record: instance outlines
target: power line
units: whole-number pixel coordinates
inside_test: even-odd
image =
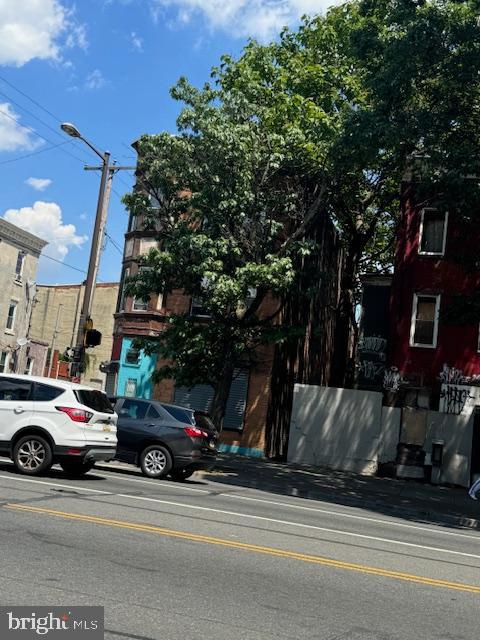
[[[55,258],[44,253],[42,253],[41,256],[57,263],[63,266],[69,267],[69,268],[77,271],[84,274],[88,273],[84,270],[64,262]],[[96,278],[101,281],[103,281],[99,278]]]
[[[48,109],[28,94],[20,89],[11,82],[4,77],[0,75],[0,80],[7,84],[17,92],[26,98],[35,105],[47,114],[54,120],[58,123],[62,125],[62,121],[58,116],[54,114]],[[61,136],[62,134],[55,130],[35,115],[30,112],[24,107],[17,103],[11,98],[7,96],[3,93],[2,95],[6,96],[9,100],[31,115],[35,118],[45,126],[53,131],[58,135]],[[85,151],[76,141],[72,141],[75,145],[77,149]]]
[[[104,233],[106,237],[110,242],[115,249],[119,252],[119,254],[123,256],[123,251],[112,237],[105,231]]]
[[[3,161],[0,161],[0,165],[8,164],[34,156],[45,152],[71,143],[71,141],[66,140],[64,142],[47,147],[34,152]]]
[[[0,79],[11,87],[16,91],[28,99],[34,104],[45,112],[58,122],[61,122],[61,119],[46,108],[30,96],[24,92],[7,80],[2,76],[0,76]]]
[[[8,118],[20,126],[28,130],[35,135],[51,145],[54,146],[56,145],[53,142],[38,132],[27,124],[22,124],[18,123],[18,120],[5,111],[0,110],[0,116],[4,116]],[[84,160],[65,150],[61,149],[64,153],[70,156],[84,164]]]
[[[14,100],[7,94],[1,91],[0,90],[0,95],[4,96],[11,103],[15,105],[29,115],[35,119],[48,129],[53,132],[57,136],[62,138],[64,137],[60,132],[56,130],[43,120],[37,116],[32,112],[19,103]],[[84,150],[82,147],[81,149],[83,152]],[[19,125],[22,126],[27,126],[25,125]],[[79,149],[80,150],[80,147],[76,147]]]

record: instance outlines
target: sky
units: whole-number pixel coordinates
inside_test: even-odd
[[[181,75],[199,87],[208,79],[210,70],[225,52],[237,57],[250,36],[264,42],[274,39],[284,25],[296,27],[302,15],[322,13],[333,0],[77,0],[0,0],[0,216],[48,241],[40,260],[37,281],[41,284],[77,283],[85,279],[100,179],[98,171],[84,171],[85,165],[98,166],[100,159],[83,143],[66,136],[60,129],[61,122],[72,122],[89,141],[102,152],[108,150],[119,165],[135,166],[135,154],[130,144],[144,133],[173,132],[181,105],[170,98],[169,89]],[[107,230],[98,281],[110,282],[119,280],[127,215],[120,198],[133,187],[133,170],[124,170],[115,175],[108,217]]]

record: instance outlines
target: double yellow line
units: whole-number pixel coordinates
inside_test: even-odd
[[[196,542],[215,545],[310,563],[345,570],[357,572],[436,587],[440,587],[477,594],[480,594],[480,586],[471,585],[426,577],[359,564],[340,561],[320,556],[305,554],[258,545],[233,541],[225,539],[168,529],[152,525],[140,524],[88,515],[60,511],[18,504],[5,504],[4,508],[12,510],[42,514],[70,520],[78,521],[153,534]]]

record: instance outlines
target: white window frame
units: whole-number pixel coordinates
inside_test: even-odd
[[[8,322],[9,314],[7,315],[7,319],[5,327],[5,332],[9,333],[9,332],[13,334],[15,325],[19,301],[11,298],[8,306],[8,310],[9,310],[13,303],[15,306],[12,318],[12,323],[10,327],[7,326]]]
[[[441,297],[441,294],[433,294],[418,292],[413,293],[413,298],[410,333],[410,346],[415,347],[435,349],[437,346],[439,322],[439,313]],[[435,301],[434,329],[433,334],[433,344],[416,343],[414,342],[418,301],[419,298],[430,298]]]
[[[128,378],[125,382],[124,393],[125,397],[132,398],[136,398],[136,394],[138,389],[138,380],[135,378]],[[132,389],[133,387],[133,395],[130,395],[130,389]]]
[[[132,301],[132,311],[135,311],[143,313],[147,312],[149,310],[148,307],[149,303],[148,301],[144,301],[136,297],[134,297]],[[142,306],[143,307],[141,308],[137,308],[136,306],[138,300]],[[144,304],[146,308],[143,308]]]
[[[120,301],[119,310],[121,312],[125,311],[126,295],[126,290],[125,292],[126,284],[126,279],[130,277],[130,267],[126,267],[124,270],[123,278],[122,283],[122,289]]]
[[[10,353],[7,351],[1,351],[0,354],[0,364],[3,357],[4,356],[6,357],[5,358],[3,362],[3,369],[0,373],[8,373],[9,371],[8,366],[9,368],[9,359]]]
[[[25,251],[21,250],[19,250],[17,256],[17,260],[15,270],[15,280],[21,282],[25,264],[26,256],[26,255]],[[21,257],[20,268],[18,272],[17,270],[18,262]]]
[[[444,223],[442,245],[442,252],[437,252],[421,251],[422,244],[424,225],[424,220],[425,212],[431,211],[438,212],[438,209],[434,207],[424,207],[421,212],[421,221],[420,226],[419,237],[418,254],[424,256],[444,256],[445,254],[448,224],[448,211],[444,212]]]
[[[32,375],[33,371],[34,363],[34,358],[30,356],[27,356],[25,364],[25,370],[24,374],[27,375]]]
[[[477,347],[477,353],[480,353],[480,322],[479,324],[478,330]]]

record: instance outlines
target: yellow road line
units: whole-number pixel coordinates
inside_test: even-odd
[[[325,557],[294,552],[258,545],[233,541],[225,539],[174,530],[155,526],[105,518],[95,516],[66,512],[18,504],[8,503],[3,508],[46,515],[72,520],[154,534],[196,542],[216,545],[258,553],[346,570],[426,585],[480,594],[480,586],[471,585],[426,577],[365,565],[336,560]]]

